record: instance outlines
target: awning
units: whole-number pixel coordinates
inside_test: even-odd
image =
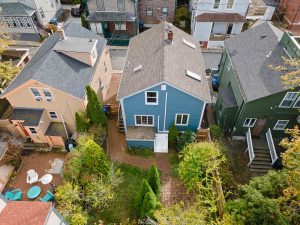
[[[91,13],[88,17],[87,20],[91,22],[102,22],[115,21],[115,22],[122,21],[133,22],[137,19],[136,18],[132,13],[126,12],[114,12],[100,11],[99,11]]]
[[[196,22],[246,22],[246,18],[237,13],[204,13],[202,14],[197,16],[196,18]]]

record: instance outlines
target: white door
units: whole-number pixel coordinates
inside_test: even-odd
[[[167,153],[168,151],[168,134],[166,133],[156,133],[155,136],[155,141],[154,152],[159,153]]]

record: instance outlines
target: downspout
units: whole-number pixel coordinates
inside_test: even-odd
[[[164,127],[163,131],[166,131],[165,126],[166,128],[166,119],[167,105],[168,93],[166,92],[165,98],[165,102],[164,117]]]
[[[62,123],[63,121],[64,130],[66,134],[67,140],[69,137],[69,136],[67,132],[67,130],[65,124],[64,117],[63,119],[63,115],[61,112]]]

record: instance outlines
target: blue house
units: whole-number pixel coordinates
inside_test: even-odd
[[[121,115],[128,146],[137,146],[153,148],[155,152],[168,152],[168,131],[171,124],[175,123],[176,127],[181,131],[189,129],[195,131],[201,127],[202,120],[206,104],[210,102],[211,98],[208,83],[205,76],[205,70],[201,50],[195,38],[166,22],[163,22],[142,33],[131,39],[117,98],[120,102],[122,111]]]

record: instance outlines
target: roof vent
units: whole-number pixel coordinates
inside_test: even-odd
[[[190,47],[194,49],[196,49],[196,46],[192,43],[184,39],[183,38],[183,43]]]
[[[261,35],[262,38],[264,38],[268,35],[266,34]]]
[[[201,81],[201,76],[188,70],[186,70],[186,75],[190,77],[199,81]]]
[[[133,72],[135,73],[141,70],[142,69],[142,65],[140,65],[135,67],[134,66]]]
[[[269,58],[272,53],[272,51],[271,51],[265,56],[268,58]]]

